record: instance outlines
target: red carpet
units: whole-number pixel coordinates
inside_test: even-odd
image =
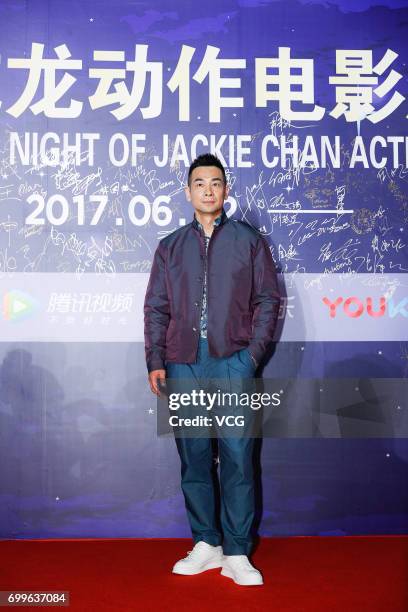
[[[192,577],[177,576],[170,573],[174,562],[192,548],[191,540],[158,539],[9,541],[0,541],[0,590],[59,590],[70,591],[71,603],[67,610],[84,612],[101,611],[123,612],[132,610],[161,611],[188,609],[194,612],[204,610],[229,612],[255,610],[283,612],[408,612],[408,536],[369,536],[365,537],[307,537],[262,539],[253,559],[254,564],[262,571],[265,582],[264,587],[240,587],[214,570]],[[32,610],[36,608],[20,607],[17,609]]]

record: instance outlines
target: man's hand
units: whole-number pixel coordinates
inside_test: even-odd
[[[159,390],[160,381],[164,381],[162,383],[164,386],[165,382],[166,372],[164,369],[157,369],[159,370],[154,370],[149,373],[149,382],[151,390],[153,393],[160,397],[160,388]]]

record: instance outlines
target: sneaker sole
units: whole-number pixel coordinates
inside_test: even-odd
[[[243,586],[261,586],[263,585],[263,581],[262,578],[260,582],[249,582],[241,581],[236,579],[231,571],[227,568],[223,567],[220,574],[231,579],[237,584]]]
[[[172,573],[180,575],[194,575],[199,574],[211,569],[214,569],[222,567],[222,562],[220,561],[214,561],[206,564],[199,569],[195,571],[181,570],[172,570]]]

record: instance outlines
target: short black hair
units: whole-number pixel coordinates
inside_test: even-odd
[[[205,153],[198,156],[191,164],[189,169],[188,178],[188,185],[190,185],[190,181],[191,175],[194,169],[198,167],[205,166],[214,166],[220,169],[222,172],[225,184],[227,183],[225,170],[224,167],[217,156],[213,154],[209,153]]]

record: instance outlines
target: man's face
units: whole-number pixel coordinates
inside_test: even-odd
[[[191,202],[196,212],[217,214],[221,212],[224,202],[228,195],[228,188],[225,182],[221,169],[215,166],[199,166],[193,170],[190,179],[190,185],[185,188],[187,200]]]

